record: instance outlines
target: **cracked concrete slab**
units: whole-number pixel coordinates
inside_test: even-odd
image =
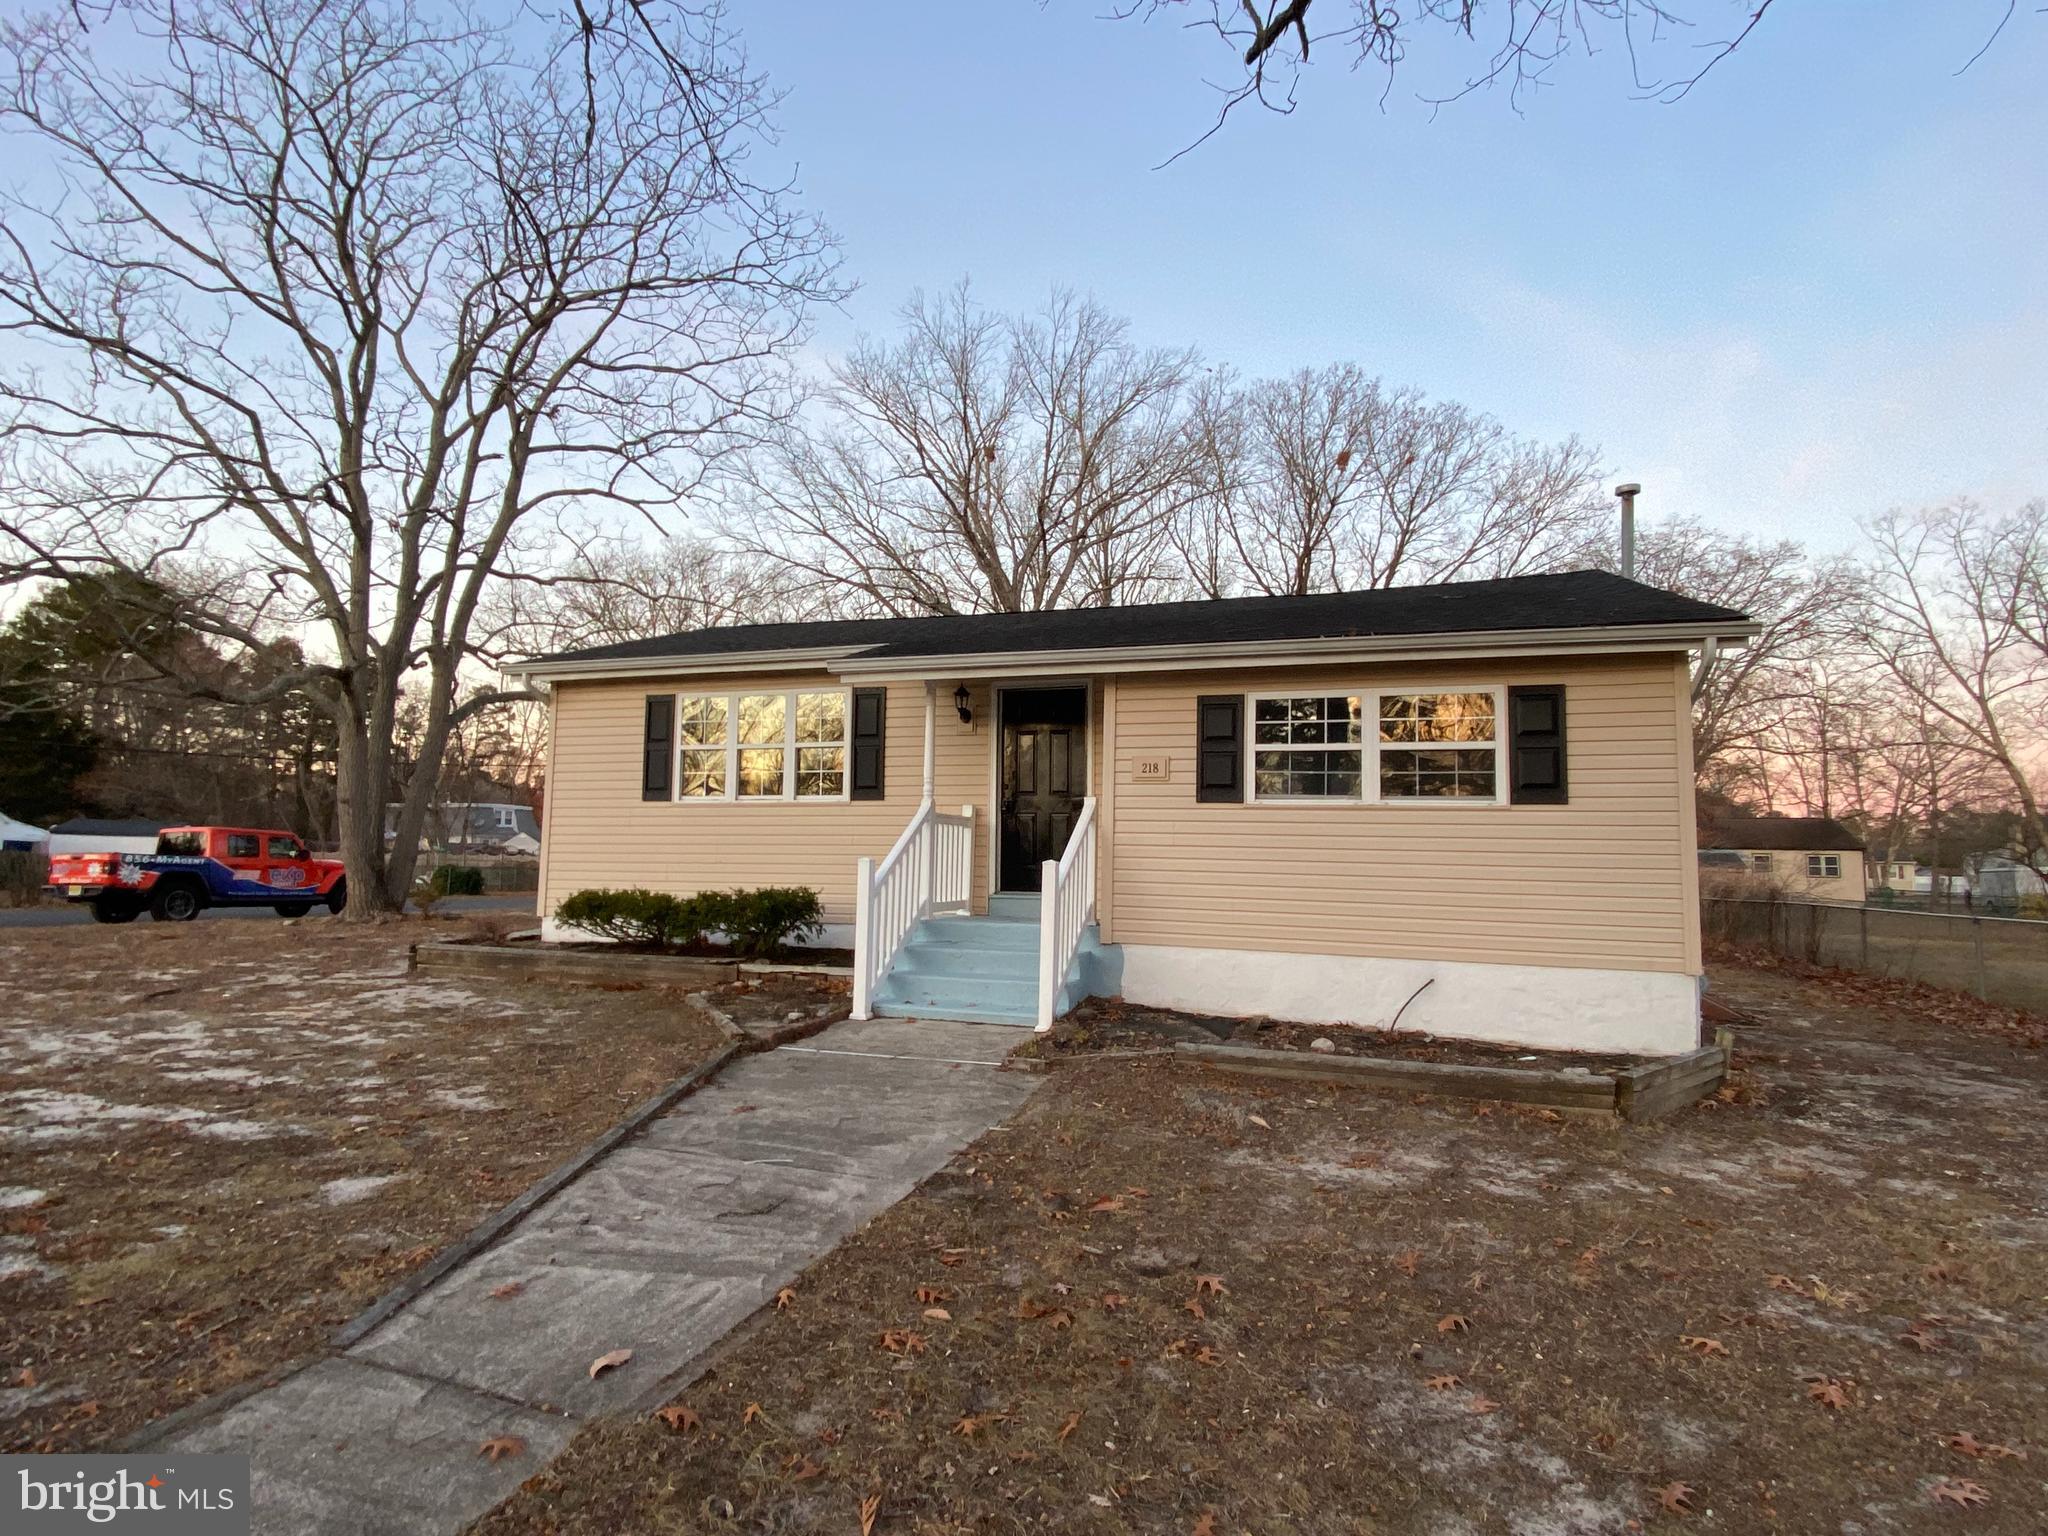
[[[533,1474],[588,1416],[642,1405],[806,1266],[1020,1107],[1040,1079],[995,1068],[1025,1034],[1013,1028],[934,1021],[843,1022],[798,1045],[742,1059],[530,1212],[503,1240],[459,1266],[352,1347],[171,1437],[169,1447],[253,1454],[256,1530],[300,1536],[457,1531]],[[483,1440],[509,1432],[527,1440],[528,1455],[492,1465],[477,1454]],[[631,1348],[631,1362],[592,1381],[587,1368],[599,1354]]]

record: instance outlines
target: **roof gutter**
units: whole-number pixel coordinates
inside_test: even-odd
[[[1128,672],[1191,670],[1236,664],[1267,666],[1311,666],[1352,661],[1396,661],[1493,657],[1505,654],[1605,654],[1738,647],[1760,632],[1761,625],[1747,620],[1704,630],[1698,624],[1588,627],[1569,629],[1464,632],[1428,636],[1342,637],[1250,643],[1240,642],[879,657],[856,653],[832,669],[847,681],[880,681],[901,677],[1038,675],[1100,668]]]
[[[1340,636],[1289,640],[875,656],[874,647],[846,646],[703,655],[686,654],[588,660],[542,658],[501,668],[506,675],[538,681],[623,679],[650,676],[712,676],[826,670],[849,682],[881,682],[904,678],[1029,676],[1100,669],[1133,672],[1193,670],[1240,664],[1285,668],[1370,660],[1379,662],[1495,657],[1505,654],[1616,654],[1636,652],[1708,650],[1741,646],[1762,630],[1753,620],[1704,628],[1696,623],[1448,633],[1439,635]]]

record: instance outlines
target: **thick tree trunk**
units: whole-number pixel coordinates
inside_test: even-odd
[[[347,880],[346,918],[362,920],[402,911],[403,899],[394,900],[390,893],[384,835],[384,803],[387,794],[388,765],[381,774],[375,765],[388,762],[388,757],[373,750],[369,725],[345,708],[335,714],[338,731],[337,778],[337,814],[339,838]],[[394,844],[393,853],[405,851]]]

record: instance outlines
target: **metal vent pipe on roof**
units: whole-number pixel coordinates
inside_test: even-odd
[[[1641,491],[1640,483],[1630,482],[1616,486],[1614,493],[1621,503],[1621,574],[1628,579],[1635,580],[1635,498]]]

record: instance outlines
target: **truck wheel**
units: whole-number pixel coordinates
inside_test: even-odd
[[[337,880],[326,896],[325,903],[329,912],[338,915],[345,909],[347,897],[345,877]]]
[[[292,903],[279,903],[274,905],[274,911],[283,918],[298,918],[307,915],[313,906],[311,902],[294,902]]]
[[[118,924],[134,921],[140,914],[140,905],[129,898],[117,896],[101,896],[89,903],[95,923]]]
[[[196,887],[186,883],[178,883],[158,889],[151,906],[151,916],[158,921],[188,922],[197,918],[205,903]]]

